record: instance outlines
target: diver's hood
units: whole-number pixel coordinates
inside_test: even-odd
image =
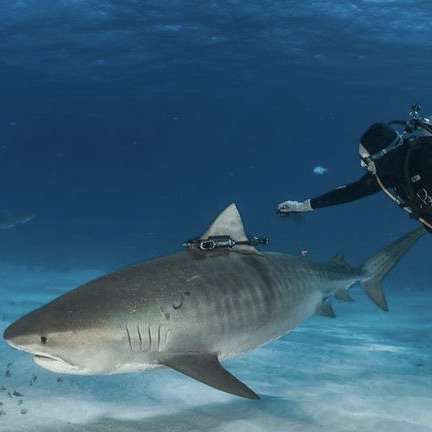
[[[386,123],[376,123],[367,129],[367,130],[362,136],[360,140],[361,145],[368,151],[371,156],[383,150],[390,146],[393,142],[399,138],[399,135],[396,130],[395,130]]]

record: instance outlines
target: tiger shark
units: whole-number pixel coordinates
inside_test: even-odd
[[[75,289],[23,317],[8,327],[4,333],[4,340],[14,348],[30,353],[38,365],[54,372],[83,375],[95,375],[129,373],[168,367],[219,390],[249,399],[259,399],[258,394],[224,368],[220,362],[248,352],[291,331],[315,314],[335,317],[330,301],[331,297],[349,301],[348,289],[357,281],[361,283],[373,301],[384,310],[388,309],[380,283],[386,274],[426,231],[422,228],[412,231],[368,259],[358,269],[348,266],[341,255],[326,263],[316,263],[301,257],[272,252],[262,253],[255,246],[255,242],[246,236],[241,216],[233,203],[221,213],[202,236],[186,243],[187,249],[178,253],[142,263],[98,278]]]

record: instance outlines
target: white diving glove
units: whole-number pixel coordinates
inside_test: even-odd
[[[302,202],[288,200],[283,202],[278,205],[278,207],[277,211],[279,215],[284,216],[288,215],[288,213],[295,212],[302,212],[311,211],[313,210],[310,203],[310,199],[309,199]]]

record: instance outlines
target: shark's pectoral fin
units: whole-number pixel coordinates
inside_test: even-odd
[[[161,353],[159,356],[159,362],[164,365],[184,374],[203,383],[220,390],[241,397],[252,399],[259,399],[259,396],[225,369],[220,363],[216,354],[186,353]]]

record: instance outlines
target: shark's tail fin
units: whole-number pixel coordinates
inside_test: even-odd
[[[383,310],[388,311],[388,307],[380,282],[393,267],[405,254],[416,241],[427,231],[421,227],[414,230],[392,243],[370,258],[365,261],[361,267],[361,271],[363,275],[361,281],[364,288],[372,300]]]

